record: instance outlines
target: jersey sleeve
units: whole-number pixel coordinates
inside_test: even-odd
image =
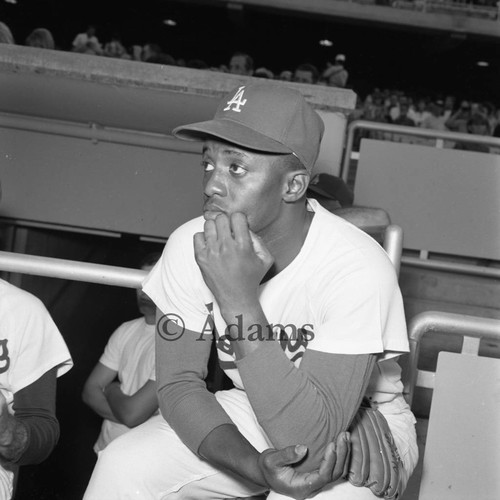
[[[110,337],[105,347],[104,351],[99,360],[99,362],[108,368],[114,371],[118,371],[119,368],[124,346],[126,330],[126,325],[122,323],[113,333]]]
[[[172,234],[167,243],[160,259],[143,282],[143,291],[149,296],[164,315],[170,315],[187,330],[198,332],[204,331],[206,327],[208,310],[208,304],[214,300],[204,282],[194,257],[193,236],[197,230],[202,230],[201,222],[196,219],[178,229]]]
[[[73,364],[71,356],[62,336],[46,308],[39,299],[28,293],[21,290],[15,289],[9,299],[8,311],[2,314],[0,328],[3,344],[3,354],[6,358],[8,364],[7,368],[10,386],[10,390],[14,393],[30,385],[52,368],[57,368],[57,376],[61,376],[69,370]]]
[[[328,291],[313,294],[318,298],[316,303],[310,305],[316,312],[317,322],[314,326],[314,333],[308,347],[323,352],[350,354],[380,353],[382,357],[389,357],[400,354],[409,350],[402,297],[395,272],[390,262],[384,254],[368,266],[361,258],[337,272],[335,280],[331,279],[331,275],[326,272],[317,285],[318,289]]]
[[[213,429],[224,424],[232,424],[231,420],[216,400],[214,395],[207,390],[205,381],[208,371],[208,364],[213,336],[211,327],[212,321],[208,311],[213,298],[205,284],[194,258],[193,238],[196,228],[191,222],[171,234],[161,258],[145,280],[143,290],[156,304],[163,316],[158,323],[155,348],[156,352],[156,373],[159,404],[162,415],[181,439],[196,454],[202,442]]]

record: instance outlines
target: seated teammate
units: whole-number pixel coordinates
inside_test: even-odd
[[[94,446],[96,453],[104,449],[112,440],[145,421],[158,411],[155,378],[155,352],[154,347],[156,306],[142,290],[137,290],[137,302],[141,317],[124,323],[112,334],[99,361],[95,366],[85,383],[82,395],[83,401],[104,419],[100,434]],[[159,254],[149,254],[141,264],[141,269],[150,271],[160,256]]]
[[[56,379],[68,371],[73,365],[71,357],[64,340],[45,307],[36,297],[0,279],[0,498],[8,500],[13,496],[14,478],[19,466],[39,463],[46,459],[58,442],[60,430],[56,412]]]

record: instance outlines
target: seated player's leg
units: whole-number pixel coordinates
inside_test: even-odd
[[[238,476],[223,472],[198,457],[185,446],[160,414],[113,441],[100,454],[83,500],[98,500],[153,499],[212,499],[248,497],[262,492],[262,487],[246,482]],[[264,450],[270,446],[257,423],[245,394],[235,389],[217,394],[217,398],[226,411],[237,424],[244,435],[258,450]]]

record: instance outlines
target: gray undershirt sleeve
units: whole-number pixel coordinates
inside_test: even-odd
[[[368,384],[374,364],[375,355],[369,354],[349,355],[345,354],[334,354],[306,349],[299,368],[289,361],[277,341],[267,341],[255,351],[237,362],[237,366],[243,381],[247,394],[260,424],[276,449],[291,445],[304,444],[308,446],[309,452],[307,458],[297,470],[310,470],[318,466],[322,458],[325,446],[336,437],[338,433],[348,428],[360,404]]]
[[[163,340],[161,336],[157,335],[156,352],[157,386],[160,410],[165,419],[181,439],[194,453],[198,453],[199,447],[206,436],[215,428],[224,424],[234,424],[217,401],[214,395],[207,390],[205,381],[212,340],[211,336],[203,336],[198,333],[185,331],[183,335],[174,341]]]

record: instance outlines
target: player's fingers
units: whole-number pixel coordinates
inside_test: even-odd
[[[320,464],[318,471],[319,476],[325,478],[329,480],[332,475],[332,471],[333,471],[336,464],[336,460],[335,443],[331,442],[327,445],[324,453],[323,458]]]
[[[197,261],[199,257],[202,253],[203,253],[206,247],[205,236],[204,232],[199,232],[194,234],[193,238],[193,242],[195,257]]]
[[[272,450],[271,452],[267,452],[264,458],[266,465],[270,468],[277,468],[293,464],[301,460],[307,453],[307,447],[303,445],[296,445],[294,446],[289,446],[280,450]]]
[[[342,477],[346,476],[348,472],[350,452],[350,436],[348,432],[343,432],[338,435],[335,446],[336,461],[332,473],[331,480],[334,482]]]
[[[236,212],[231,214],[231,227],[233,234],[234,238],[239,244],[246,245],[250,245],[251,241],[250,232],[246,215],[240,212]]]
[[[231,238],[231,232],[230,221],[227,215],[221,212],[215,219],[216,235],[217,239],[226,238]]]
[[[217,240],[217,228],[215,223],[214,220],[210,219],[204,222],[204,235],[206,243],[207,244],[209,245]]]

